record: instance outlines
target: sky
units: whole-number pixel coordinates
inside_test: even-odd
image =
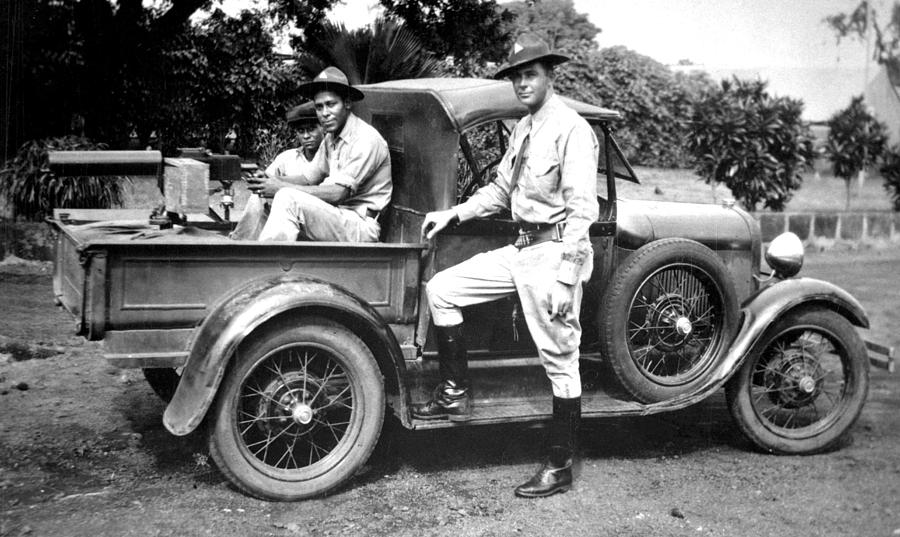
[[[770,92],[802,98],[807,104],[806,119],[821,120],[848,104],[852,95],[862,93],[868,80],[876,74],[877,66],[870,62],[865,43],[859,40],[847,39],[838,44],[833,33],[822,21],[827,15],[853,10],[859,0],[574,0],[575,10],[587,14],[590,21],[602,30],[596,40],[600,48],[621,45],[668,65],[687,60],[707,70],[715,79],[728,78],[734,73],[743,78],[760,78],[769,81]],[[380,12],[378,0],[345,0],[330,13],[330,18],[353,28],[369,24]],[[870,0],[879,12],[886,13],[893,0]],[[245,4],[254,0],[228,0],[235,5]]]
[[[846,40],[838,47],[833,34],[822,21],[829,14],[851,11],[858,0],[574,0],[576,11],[588,14],[589,20],[602,29],[596,41],[602,47],[622,45],[667,64],[673,64],[684,58],[713,68],[796,67],[863,67],[866,56],[865,44]],[[377,0],[345,0],[344,4],[333,10],[332,18],[352,27],[364,25],[373,18],[378,4]],[[885,0],[874,0],[875,7],[886,13]]]

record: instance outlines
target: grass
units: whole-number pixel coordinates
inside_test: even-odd
[[[725,199],[732,198],[730,190],[723,185],[719,185],[714,189],[705,183],[692,170],[667,169],[640,167],[635,167],[635,171],[642,184],[638,185],[622,182],[617,185],[619,197],[635,199],[707,203],[718,203]],[[835,177],[825,168],[817,167],[817,169],[804,174],[802,187],[796,191],[786,207],[786,212],[845,211],[846,191],[844,181]],[[883,186],[882,178],[878,175],[870,175],[861,187],[854,182],[851,188],[851,196],[850,211],[888,211],[892,209],[891,202]]]
[[[641,185],[621,181],[617,184],[618,196],[631,199],[708,203],[717,203],[732,197],[730,190],[722,184],[714,188],[704,183],[692,170],[634,167]],[[804,174],[803,184],[788,204],[786,210],[790,212],[841,211],[845,210],[845,186],[843,181],[834,177],[826,168],[819,168],[815,171]],[[851,211],[890,211],[892,206],[880,176],[872,174],[860,189],[855,183],[851,190]],[[152,208],[162,203],[163,199],[157,188],[155,178],[135,178],[131,184],[125,183],[125,208]],[[241,212],[248,196],[244,181],[234,183],[236,211]],[[210,205],[217,207],[221,195],[212,195]],[[211,182],[211,188],[219,185],[215,182]]]

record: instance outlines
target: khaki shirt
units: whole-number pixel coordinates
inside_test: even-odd
[[[306,158],[302,148],[296,148],[287,150],[279,153],[265,171],[266,175],[273,177],[302,175],[311,161]]]
[[[392,192],[391,166],[388,145],[378,131],[351,112],[344,127],[338,136],[327,133],[315,156],[303,175],[313,184],[335,184],[349,188],[350,194],[341,206],[354,211],[365,217],[368,209],[380,213],[390,201]]]
[[[509,207],[515,221],[539,224],[552,224],[566,222],[563,238],[564,251],[556,280],[570,285],[577,282],[581,266],[592,252],[588,234],[589,226],[599,218],[596,182],[599,146],[595,133],[588,123],[553,94],[539,111],[521,119],[513,130],[508,148],[498,166],[496,179],[478,190],[465,202],[455,207],[458,217],[462,221],[497,213]],[[531,138],[524,155],[525,159],[514,192],[509,194],[515,158],[527,134]]]

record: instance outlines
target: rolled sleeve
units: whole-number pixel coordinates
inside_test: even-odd
[[[364,180],[374,175],[387,157],[387,145],[374,140],[357,139],[349,143],[346,153],[348,158],[343,159],[330,170],[327,178],[324,183],[340,185],[349,189],[351,194],[355,194]]]

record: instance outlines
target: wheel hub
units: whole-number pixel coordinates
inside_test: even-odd
[[[660,351],[667,352],[678,350],[687,343],[693,330],[693,325],[684,307],[684,300],[682,296],[676,293],[668,293],[658,297],[654,302],[648,313],[647,322],[649,326],[661,327],[651,332],[654,339],[653,343]]]
[[[781,356],[773,360],[766,369],[765,384],[768,390],[770,400],[775,404],[788,408],[800,408],[813,402],[819,395],[824,376],[824,372],[815,356],[799,349],[786,349]]]
[[[675,324],[676,329],[679,334],[686,337],[686,336],[690,335],[693,329],[692,324],[688,318],[683,316],[678,318]]]
[[[314,413],[313,409],[309,405],[302,403],[295,403],[291,410],[291,416],[297,424],[306,425],[312,421]]]
[[[297,372],[287,372],[273,379],[264,388],[258,402],[257,415],[264,418],[257,421],[257,426],[265,432],[283,428],[292,421],[301,427],[301,431],[308,431],[315,427],[314,418],[323,392],[318,379],[313,377],[307,377]]]

